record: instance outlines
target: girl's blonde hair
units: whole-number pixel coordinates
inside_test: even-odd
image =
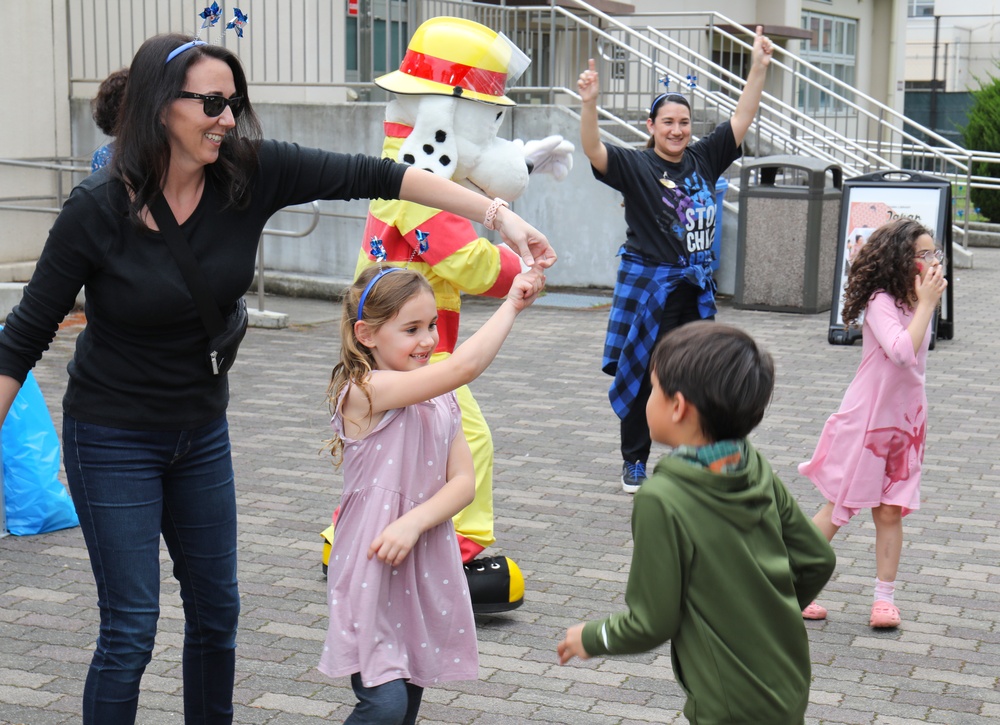
[[[877,228],[856,254],[850,268],[844,295],[843,321],[849,325],[855,323],[876,291],[883,290],[893,297],[899,307],[913,303],[913,286],[917,271],[915,256],[917,239],[925,234],[933,238],[932,232],[916,220],[901,218]]]
[[[371,281],[382,270],[375,265],[364,270],[350,288],[345,292],[340,326],[341,344],[340,361],[333,369],[327,393],[331,414],[335,411],[340,394],[349,385],[354,385],[365,395],[369,402],[368,419],[372,414],[371,400],[368,382],[371,373],[376,366],[372,352],[358,341],[354,330],[360,298]],[[363,308],[363,318],[372,332],[376,331],[398,314],[403,305],[414,296],[424,291],[433,294],[431,286],[421,274],[413,270],[397,267],[392,273],[382,276],[368,291]],[[331,453],[337,466],[341,465],[343,454],[343,442],[336,431],[326,447]]]

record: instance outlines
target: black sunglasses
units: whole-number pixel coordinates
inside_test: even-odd
[[[203,104],[203,109],[205,114],[210,117],[217,117],[221,115],[227,106],[229,106],[235,118],[239,116],[243,108],[244,98],[238,97],[226,98],[220,95],[206,95],[185,91],[179,91],[177,97],[201,100]]]

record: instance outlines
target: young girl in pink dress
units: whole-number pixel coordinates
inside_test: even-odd
[[[410,269],[372,267],[362,273],[345,297],[341,328],[341,360],[334,369],[329,394],[334,411],[331,450],[344,475],[344,489],[329,564],[329,628],[319,670],[332,677],[349,676],[359,702],[344,725],[415,723],[424,687],[446,681],[478,679],[478,652],[471,602],[451,517],[471,502],[475,492],[473,461],[464,436],[454,389],[477,378],[494,359],[519,313],[534,301],[545,280],[536,269],[517,276],[505,302],[483,326],[448,359],[428,365],[438,341],[436,302],[430,285],[420,274]]]
[[[877,229],[858,253],[851,266],[845,293],[844,321],[851,325],[863,314],[863,346],[861,363],[838,411],[827,420],[811,460],[799,465],[799,471],[813,482],[828,501],[812,519],[829,540],[862,508],[871,508],[876,531],[876,580],[870,627],[897,627],[901,618],[892,598],[903,540],[902,517],[920,507],[919,487],[926,428],[925,367],[934,313],[947,283],[942,265],[943,253],[935,247],[930,231],[914,220],[900,219]],[[805,619],[824,619],[828,611],[814,601],[802,612]]]

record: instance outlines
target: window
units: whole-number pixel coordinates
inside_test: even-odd
[[[857,20],[812,12],[802,12],[802,27],[811,32],[811,37],[803,42],[800,54],[803,60],[839,80],[852,85],[855,79],[856,57]],[[807,72],[808,80],[797,81],[797,101],[799,109],[809,113],[823,112],[840,113],[846,111],[844,103],[823,89],[833,90],[833,82],[818,72]]]
[[[908,12],[908,17],[932,17],[934,14],[934,0],[907,0]]]

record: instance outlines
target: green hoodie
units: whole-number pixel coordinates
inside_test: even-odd
[[[665,456],[657,463],[654,473],[635,494],[632,521],[634,548],[626,593],[627,611],[585,625],[582,644],[589,655],[634,653],[649,650],[671,639],[673,670],[688,697],[683,713],[693,725],[752,723],[764,725],[800,725],[804,719],[811,676],[808,638],[800,612],[819,593],[833,572],[836,555],[819,530],[802,512],[764,458],[747,441],[745,467],[734,473],[716,474],[680,458]]]

